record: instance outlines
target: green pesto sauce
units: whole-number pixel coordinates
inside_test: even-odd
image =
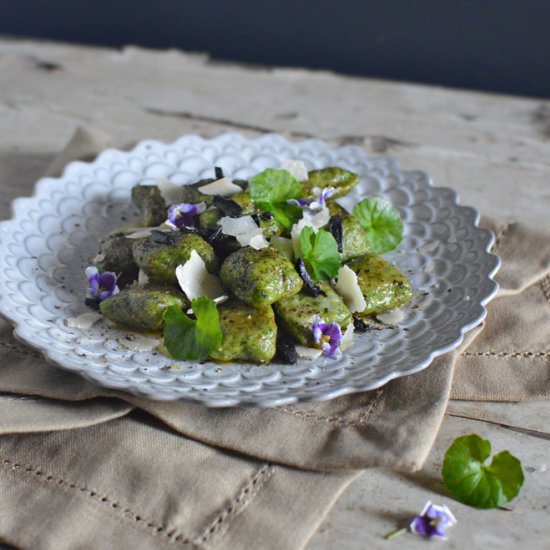
[[[302,288],[303,282],[291,262],[272,247],[268,247],[258,250],[248,247],[244,247],[227,257],[222,266],[220,273],[222,284],[241,300],[250,305],[258,307],[269,305],[285,296],[289,296],[298,292]]]
[[[355,217],[348,215],[342,219],[342,252],[340,256],[343,262],[363,255],[371,251],[371,247],[367,235],[360,223]]]
[[[259,212],[254,203],[250,197],[247,192],[241,192],[228,197],[230,199],[236,203],[241,207],[242,211],[242,215],[251,215]]]
[[[148,332],[161,330],[162,324],[162,316],[167,307],[174,305],[186,310],[189,306],[189,302],[183,293],[178,289],[152,285],[142,286],[134,284],[101,302],[100,311],[106,318],[115,323],[135,330]]]
[[[218,228],[218,222],[221,218],[222,214],[219,209],[214,207],[210,207],[198,216],[198,226],[203,229],[214,230]]]
[[[132,251],[133,240],[126,238],[124,231],[112,233],[104,237],[100,240],[99,254],[104,255],[104,259],[96,262],[96,266],[100,272],[109,271],[113,272],[117,274],[117,283],[120,288],[124,288],[138,277],[139,268],[135,262]]]
[[[409,282],[395,267],[379,256],[372,254],[368,254],[363,257],[352,260],[347,264],[357,275],[359,285],[367,304],[365,310],[358,316],[362,318],[400,307],[406,303],[412,296],[413,292]]]
[[[267,219],[260,218],[259,228],[260,226],[266,239],[269,239],[274,236],[282,236],[285,230],[274,218]]]
[[[274,357],[276,350],[277,327],[275,321],[275,317],[271,306],[256,308],[235,299],[233,299],[218,307],[223,340],[219,349],[211,353],[211,358],[218,361],[226,362],[238,360],[256,362],[260,363],[269,361]]]
[[[300,344],[313,347],[312,328],[316,316],[327,323],[337,322],[344,331],[351,320],[351,314],[340,296],[326,283],[321,283],[320,286],[325,295],[314,297],[307,295],[303,292],[278,300],[273,306],[281,327],[288,333]]]
[[[357,174],[341,168],[335,167],[330,167],[308,172],[308,179],[301,183],[305,196],[310,196],[313,192],[313,188],[317,187],[321,189],[328,187],[334,187],[336,192],[327,200],[331,201],[339,197],[346,195],[357,183],[359,178]]]
[[[177,284],[175,270],[178,265],[185,264],[190,257],[192,250],[196,251],[203,260],[209,273],[215,272],[217,268],[217,258],[211,245],[195,234],[180,233],[176,231],[169,234],[174,238],[174,244],[169,245],[153,243],[150,238],[137,239],[133,246],[133,255],[137,264],[149,277],[151,281],[170,284]]]

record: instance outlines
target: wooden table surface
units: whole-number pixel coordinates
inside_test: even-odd
[[[138,138],[169,140],[190,132],[209,137],[232,130],[252,137],[275,131],[292,139],[316,137],[335,145],[354,143],[371,155],[392,155],[404,169],[424,169],[437,185],[456,188],[463,203],[477,207],[482,213],[502,219],[550,225],[550,102],[335,75],[325,72],[245,66],[211,61],[206,56],[175,51],[153,51],[130,47],[118,50],[5,39],[0,40],[0,178],[8,183],[8,192],[0,198],[0,219],[8,217],[11,199],[32,193],[33,186],[56,153],[63,147],[77,126],[96,127],[119,141],[133,142]],[[309,550],[423,548],[427,542],[411,535],[388,542],[383,537],[405,519],[416,514],[428,498],[451,507],[459,522],[449,533],[448,548],[516,548],[521,544],[531,549],[550,547],[550,402],[500,403],[451,402],[436,443],[421,473],[405,475],[375,469],[367,471],[342,495],[309,544]],[[508,506],[514,511],[476,511],[445,497],[439,474],[444,451],[455,437],[474,432],[491,440],[494,451],[508,449],[522,460],[526,477],[520,496]]]

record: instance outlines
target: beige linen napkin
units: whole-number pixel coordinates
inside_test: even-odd
[[[451,395],[451,399],[492,401],[520,401],[550,398],[550,227],[532,229],[513,222],[498,225],[486,220],[485,225],[490,227],[496,235],[495,251],[501,258],[502,266],[497,276],[500,286],[498,296],[490,305],[482,336],[463,352],[455,372]]]
[[[411,470],[421,467],[437,433],[449,396],[455,362],[468,345],[435,360],[426,371],[394,381],[377,391],[343,397],[328,402],[269,409],[248,408],[210,409],[195,404],[156,402],[100,388],[75,375],[47,364],[39,354],[15,342],[8,324],[0,320],[0,390],[15,400],[18,396],[32,396],[32,410],[22,402],[7,415],[0,415],[0,433],[13,434],[0,437],[0,536],[13,543],[35,548],[89,547],[98,528],[106,548],[111,539],[123,547],[150,548],[166,543],[194,544],[204,548],[296,548],[304,545],[330,506],[359,469],[375,465]],[[550,239],[513,223],[503,231],[498,244],[503,260],[501,275],[505,296],[494,301],[499,305],[497,323],[505,323],[511,307],[531,308],[532,289],[549,270]],[[483,380],[478,397],[494,399],[492,379],[499,384],[503,374],[493,367],[494,355],[484,355],[486,347],[484,332],[460,361],[452,392],[470,398]],[[108,143],[101,135],[80,130],[57,161],[58,168],[77,155],[96,153]],[[548,357],[539,366],[538,379],[514,388],[510,383],[506,395],[517,399],[529,398],[529,391],[549,392]],[[547,311],[542,310],[525,333],[527,349],[542,343],[550,327]],[[491,354],[505,352],[506,337],[490,341]],[[516,367],[523,371],[510,382],[523,381],[535,373],[519,362]],[[521,246],[521,261],[513,245],[519,240],[536,241],[537,246]],[[52,433],[22,435],[28,422],[29,432],[56,430]],[[39,525],[47,526],[48,535],[36,532]],[[137,410],[146,411],[158,419],[158,423]],[[467,336],[470,343],[478,331]],[[72,543],[60,547],[61,539]],[[508,370],[513,373],[515,363],[511,362]]]

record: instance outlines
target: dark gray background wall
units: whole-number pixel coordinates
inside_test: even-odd
[[[205,51],[216,59],[333,70],[344,73],[550,98],[550,0],[204,0],[0,0],[0,33],[14,35],[119,47],[130,43],[155,48],[175,47],[191,51]]]

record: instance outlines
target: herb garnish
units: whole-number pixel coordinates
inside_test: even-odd
[[[287,200],[297,198],[302,195],[302,187],[294,177],[286,170],[271,169],[267,169],[252,178],[249,185],[248,190],[249,195],[256,205],[263,210],[272,213],[276,221],[280,223],[285,229],[290,229],[301,216],[302,213],[300,208],[293,204],[289,204]]]
[[[352,215],[357,218],[363,227],[367,235],[373,253],[380,254],[393,250],[401,242],[403,234],[403,225],[400,218],[399,212],[387,201],[378,197],[369,197],[361,201],[354,206],[352,211]]]
[[[442,469],[442,476],[444,484],[456,499],[470,506],[478,508],[494,508],[499,507],[513,499],[518,493],[523,483],[524,479],[520,461],[507,451],[503,451],[495,455],[490,465],[484,465],[485,460],[490,456],[491,446],[489,442],[476,434],[456,438],[445,454]]]
[[[205,360],[213,350],[217,349],[222,344],[222,334],[216,304],[210,299],[206,297],[201,297],[192,300],[191,305],[196,320],[190,318],[177,306],[171,306],[166,309],[163,315],[164,326],[163,330],[164,336],[164,344],[171,355],[177,360]]]
[[[332,234],[323,229],[319,229],[317,234],[311,227],[307,226],[302,229],[299,240],[300,255],[304,262],[306,268],[312,279],[318,282],[331,279],[336,277],[341,263],[339,254],[337,244]]]

